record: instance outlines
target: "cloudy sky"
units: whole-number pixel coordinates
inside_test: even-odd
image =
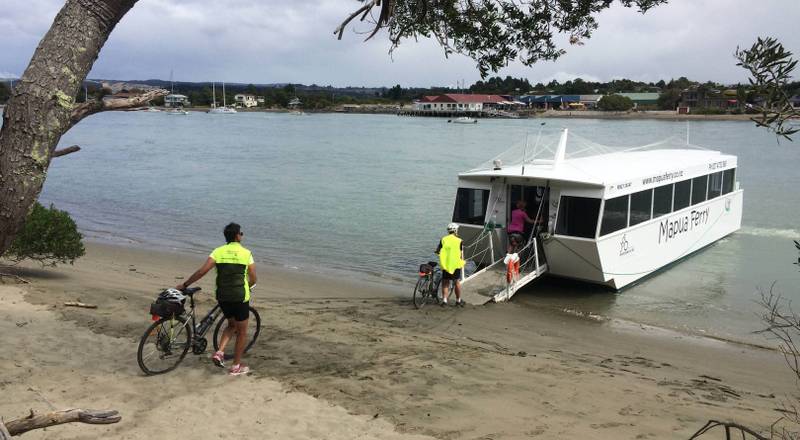
[[[460,79],[470,84],[480,78],[473,61],[458,55],[445,59],[440,48],[432,41],[407,41],[390,57],[385,33],[364,44],[363,37],[349,30],[340,42],[331,33],[341,20],[359,5],[355,0],[140,0],[112,34],[89,77],[119,79],[168,79],[172,69],[175,80],[256,83],[277,83],[286,82],[341,86],[414,86],[455,85]],[[746,81],[746,73],[736,66],[732,54],[737,46],[750,46],[757,36],[772,36],[780,39],[788,49],[800,55],[800,35],[796,23],[800,13],[800,0],[674,0],[643,15],[617,4],[597,17],[600,27],[583,46],[567,47],[568,54],[556,62],[543,62],[529,68],[515,62],[498,74],[525,77],[534,82],[576,78],[605,81],[619,77],[648,81],[681,77],[730,83]],[[0,0],[0,76],[20,76],[37,44],[50,25],[64,0]]]

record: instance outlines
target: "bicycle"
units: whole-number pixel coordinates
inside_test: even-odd
[[[154,322],[150,325],[141,338],[137,352],[137,359],[139,366],[146,375],[153,375],[166,373],[176,368],[185,357],[191,347],[194,354],[199,355],[205,353],[208,342],[204,336],[216,320],[212,341],[215,352],[219,347],[219,343],[226,319],[220,319],[222,312],[218,304],[205,315],[198,324],[195,320],[195,305],[194,296],[201,288],[186,288],[182,292],[189,297],[189,309],[166,316],[153,315]],[[258,338],[261,328],[261,319],[256,309],[250,306],[247,341],[244,352],[248,352]],[[225,359],[233,358],[235,336],[226,347]],[[164,364],[159,367],[159,361]]]
[[[413,303],[416,309],[420,309],[433,299],[436,304],[442,304],[442,300],[439,294],[439,289],[442,279],[442,272],[436,262],[430,261],[426,264],[420,265],[419,272],[419,277],[413,291]],[[455,283],[453,279],[446,281],[452,284],[450,286],[453,290],[455,287]]]
[[[420,265],[419,272],[419,278],[414,288],[412,299],[415,308],[420,309],[433,297],[439,304],[438,290],[442,277],[441,271],[436,262],[430,261],[426,264]]]

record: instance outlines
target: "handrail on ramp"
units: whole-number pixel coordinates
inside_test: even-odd
[[[518,273],[513,273],[513,268],[509,269],[509,264],[515,264],[512,258],[499,259],[491,264],[474,273],[462,281],[462,299],[472,305],[482,305],[492,302],[500,302],[507,301],[521,288],[547,271],[547,264],[540,261],[536,237],[532,236],[525,247],[519,252],[516,261],[519,269]]]

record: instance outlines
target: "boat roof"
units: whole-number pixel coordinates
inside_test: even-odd
[[[653,178],[653,183],[684,180],[704,171],[707,175],[712,169],[717,171],[736,166],[736,156],[684,143],[672,138],[645,146],[629,148],[619,148],[604,146],[570,134],[573,141],[566,146],[559,159],[559,145],[553,146],[552,142],[520,148],[516,146],[510,150],[472,170],[459,174],[461,178],[480,177],[528,178],[575,183],[601,187],[637,179]],[[651,181],[643,182],[646,187]],[[559,137],[558,142],[566,142]],[[517,150],[515,159],[513,150]]]

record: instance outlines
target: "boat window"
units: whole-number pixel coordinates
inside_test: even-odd
[[[722,194],[727,194],[733,191],[735,179],[735,169],[734,168],[723,171]]]
[[[702,202],[706,200],[706,193],[708,180],[708,176],[704,175],[692,179],[692,189],[691,204],[694,205],[698,203]]]
[[[721,194],[723,176],[722,175],[722,171],[709,175],[708,192],[708,199],[711,199],[717,197]]]
[[[601,227],[600,235],[602,236],[625,228],[627,224],[628,207],[629,195],[606,200]]]
[[[459,188],[457,192],[455,206],[453,216],[453,222],[466,224],[483,225],[489,198],[489,190],[481,189]]]
[[[652,194],[652,190],[646,190],[631,194],[630,205],[630,212],[629,227],[651,219]]]
[[[691,180],[686,180],[679,182],[675,183],[674,194],[673,212],[675,212],[690,206]]]
[[[672,212],[672,204],[673,184],[662,186],[654,189],[653,206],[653,218],[656,218],[668,214]]]
[[[563,235],[587,238],[594,238],[596,230],[601,199],[594,198],[562,196],[559,208],[556,230],[556,234]]]

